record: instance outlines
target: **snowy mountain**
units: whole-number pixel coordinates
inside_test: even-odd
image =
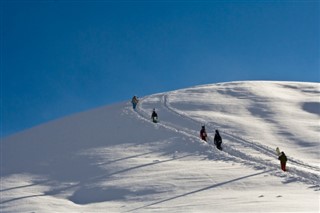
[[[319,158],[320,138],[320,83],[280,82],[254,82],[235,82],[207,85],[152,95],[141,98],[136,111],[132,109],[130,101],[100,108],[59,119],[6,138],[1,140],[1,185],[0,212],[204,212],[320,212],[319,200],[320,196],[320,162]],[[282,172],[275,150],[278,146],[288,157],[287,172]],[[214,132],[218,128],[223,140],[223,152],[216,149],[213,143]],[[208,143],[199,139],[199,132],[202,125],[206,126],[209,137]],[[153,108],[158,112],[160,122],[156,124],[151,122],[150,116]]]

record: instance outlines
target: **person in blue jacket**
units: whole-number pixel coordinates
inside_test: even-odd
[[[133,96],[133,97],[131,102],[134,110],[135,110],[137,105],[139,101],[137,97],[138,96]]]

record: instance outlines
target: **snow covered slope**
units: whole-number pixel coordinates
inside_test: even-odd
[[[320,168],[319,152],[320,144],[320,85],[316,83],[278,82],[232,82],[218,84],[206,85],[143,97],[136,111],[132,110],[130,102],[117,104],[74,115],[48,123],[1,140],[1,185],[0,212],[241,212],[319,212]],[[282,172],[275,153],[276,146],[288,155],[288,172]],[[218,150],[211,144],[215,129],[219,129],[223,140],[223,151]],[[209,144],[199,140],[199,129],[205,123],[210,139]],[[155,124],[150,121],[150,114],[154,107],[158,112],[160,123]]]

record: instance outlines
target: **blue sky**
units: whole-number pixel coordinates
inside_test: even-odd
[[[156,1],[65,1],[61,0],[39,1],[24,1],[6,0],[1,2],[1,120],[2,136],[6,136],[59,117],[101,106],[129,100],[134,95],[143,96],[202,84],[244,80],[270,80],[320,82],[319,65],[319,37],[319,1]]]

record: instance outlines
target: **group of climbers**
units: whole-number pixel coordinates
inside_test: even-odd
[[[133,96],[132,100],[131,101],[132,105],[134,110],[136,110],[136,107],[139,101],[138,97],[137,96]],[[154,108],[151,115],[151,118],[154,123],[157,123],[158,121],[158,116],[155,110],[155,108]]]
[[[222,150],[222,137],[220,135],[219,130],[215,130],[214,143],[216,145],[217,149]],[[205,141],[208,142],[207,139],[208,141],[208,136],[206,132],[206,131],[204,124],[201,128],[200,133],[200,138]]]
[[[281,168],[283,171],[287,171],[286,168],[287,157],[286,156],[284,152],[279,152],[278,148],[277,147],[278,161],[279,159],[281,164]],[[214,143],[217,149],[221,150],[222,152],[222,138],[220,135],[219,130],[215,130]],[[200,133],[200,138],[205,141],[208,142],[208,136],[204,124],[201,128]],[[151,118],[154,123],[158,123],[158,115],[155,110],[154,108],[151,115]],[[138,97],[136,96],[134,96],[131,102],[134,110],[136,110],[136,107],[139,101]]]

